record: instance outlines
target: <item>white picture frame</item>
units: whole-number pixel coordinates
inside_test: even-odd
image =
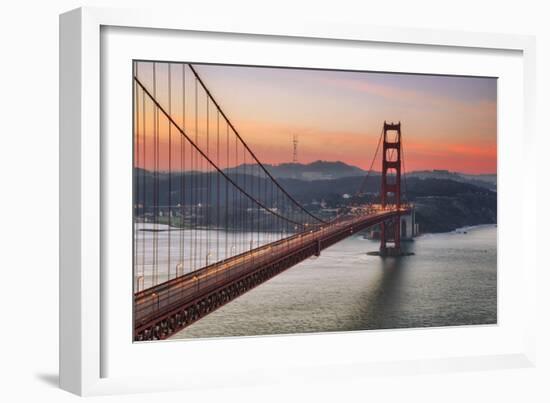
[[[104,34],[111,27],[121,30],[145,29],[167,34],[165,41],[179,40],[175,32],[193,32],[194,37],[217,33],[216,40],[228,36],[247,37],[260,41],[331,41],[327,46],[374,44],[378,46],[416,47],[417,52],[444,51],[465,51],[475,54],[512,52],[514,56],[509,73],[511,85],[519,96],[509,107],[522,105],[513,123],[523,135],[507,133],[507,126],[500,126],[502,114],[513,110],[499,108],[499,294],[504,290],[504,302],[513,297],[505,290],[517,286],[524,312],[535,312],[536,266],[533,244],[528,254],[528,234],[535,232],[536,223],[535,210],[526,207],[534,196],[536,176],[514,177],[507,165],[531,159],[534,152],[533,136],[535,76],[535,39],[528,36],[374,27],[305,21],[300,25],[279,21],[265,22],[206,19],[164,11],[82,8],[60,15],[60,382],[62,388],[80,395],[87,395],[167,390],[232,385],[291,381],[294,377],[331,380],[360,375],[453,371],[533,366],[535,361],[535,319],[527,315],[519,322],[517,312],[496,327],[439,329],[418,331],[355,332],[347,334],[259,337],[187,343],[149,343],[147,347],[133,345],[129,338],[113,338],[114,300],[110,296],[117,280],[103,272],[113,251],[105,241],[105,228],[119,225],[114,216],[106,216],[105,207],[113,196],[107,179],[111,175],[108,149],[119,147],[104,136],[111,128],[108,116],[111,112],[105,105],[112,105],[111,95],[124,98],[127,92],[115,82],[102,79],[102,74],[113,74],[102,58],[111,54],[103,48],[122,44],[114,40],[107,43]],[[507,207],[506,182],[520,179],[523,197],[520,204],[522,247],[504,252],[523,270],[517,276],[500,278],[500,266],[503,261],[501,242],[506,242],[507,233],[500,228]],[[343,341],[349,345],[395,342],[397,346],[407,338],[421,347],[417,355],[406,355],[398,348],[392,356],[383,357],[354,353],[351,349],[332,352]],[[146,363],[156,356],[168,364],[167,355],[172,351],[185,357],[185,363],[171,364],[156,376],[145,371],[140,377],[130,370],[132,355]],[[234,361],[242,361],[235,366],[212,370],[212,363],[222,355]],[[302,353],[278,361],[277,355],[285,347]],[[320,357],[316,352],[319,346],[328,346],[331,353]],[[445,346],[452,340],[465,340],[463,348]],[[113,369],[106,363],[119,360],[130,363]],[[116,311],[131,315],[126,306],[117,304]],[[411,62],[404,70],[421,68]],[[265,354],[264,363],[252,358]],[[494,341],[494,348],[487,348],[489,339]],[[436,62],[428,53],[427,62]],[[242,359],[245,350],[251,359]],[[499,318],[502,313],[499,295]],[[267,56],[260,64],[269,62]],[[193,373],[185,370],[193,366]]]

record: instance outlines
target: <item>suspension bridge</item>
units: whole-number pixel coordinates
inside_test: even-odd
[[[384,122],[369,170],[353,197],[333,215],[310,211],[274,178],[241,136],[192,64],[143,62],[135,61],[133,66],[134,120],[134,203],[133,207],[134,223],[134,341],[165,339],[220,307],[289,268],[313,256],[320,256],[322,250],[358,232],[376,225],[380,225],[380,256],[396,256],[400,254],[402,234],[407,233],[401,218],[410,215],[414,207],[402,200],[402,184],[406,188],[401,124]],[[365,188],[382,145],[381,187],[378,200],[365,200]]]

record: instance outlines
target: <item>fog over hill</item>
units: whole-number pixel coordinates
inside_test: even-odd
[[[276,178],[289,178],[303,180],[307,181],[318,180],[336,179],[345,177],[358,176],[363,176],[367,172],[359,168],[340,161],[323,161],[319,160],[308,164],[294,163],[283,163],[275,165],[269,164],[264,164],[264,167]],[[224,170],[229,173],[243,173],[245,169],[257,166],[256,164],[245,164],[232,168]]]
[[[465,183],[473,184],[478,186],[487,188],[492,190],[496,190],[497,184],[497,174],[468,174],[457,172],[452,172],[445,170],[434,170],[430,171],[426,170],[424,171],[414,171],[407,174],[407,177],[411,177],[423,179],[447,179]]]

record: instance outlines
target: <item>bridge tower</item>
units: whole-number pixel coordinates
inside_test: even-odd
[[[381,185],[381,201],[382,207],[393,207],[397,209],[401,207],[401,123],[388,123],[384,120],[383,137],[382,176]],[[380,256],[399,255],[401,244],[401,233],[400,216],[382,223],[380,237],[381,241],[380,248]],[[393,246],[387,246],[388,242],[393,243]]]

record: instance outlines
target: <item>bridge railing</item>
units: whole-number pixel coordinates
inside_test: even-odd
[[[196,297],[227,281],[245,274],[254,269],[268,263],[272,264],[274,260],[279,259],[299,249],[307,246],[328,231],[327,227],[318,226],[307,231],[279,241],[250,252],[245,253],[230,259],[226,262],[214,264],[195,273],[190,273],[177,279],[166,282],[136,294],[134,315],[138,320],[144,316],[159,310],[168,308],[173,304],[179,303],[183,300]]]
[[[360,224],[369,218],[364,215],[350,216],[343,220],[326,225],[312,226],[309,230],[241,254],[201,269],[197,272],[189,273],[140,292],[136,294],[135,303],[135,313],[137,318],[163,308],[172,303],[180,302],[184,299],[199,295],[207,291],[212,287],[237,276],[241,275],[254,268],[270,262],[275,258],[290,253],[297,248],[301,248],[326,237],[332,233],[340,232],[342,228],[351,228],[356,224]],[[387,215],[395,211],[391,209],[380,209],[370,215],[375,217]]]

